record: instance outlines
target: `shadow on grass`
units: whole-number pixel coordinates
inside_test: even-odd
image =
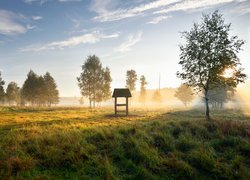
[[[244,110],[236,109],[224,109],[222,110],[211,110],[210,114],[211,118],[211,120],[250,120],[250,116],[245,114],[243,111]],[[198,119],[202,120],[203,118],[205,121],[205,114],[204,110],[200,109],[193,109],[189,110],[173,111],[165,113],[166,116],[171,117],[178,117],[178,119],[185,120],[194,120]]]
[[[144,115],[132,114],[127,115],[125,114],[116,114],[118,115],[112,114],[105,114],[104,117],[109,118],[115,118],[113,119],[121,117],[129,118],[140,117],[144,117]]]

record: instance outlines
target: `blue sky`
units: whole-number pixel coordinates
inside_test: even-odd
[[[194,22],[199,22],[202,14],[212,12],[217,9],[224,14],[227,23],[232,22],[232,34],[237,35],[246,41],[242,51],[239,55],[246,73],[250,76],[250,0],[244,0],[132,0],[12,0],[0,0],[0,70],[4,79],[8,83],[15,80],[21,87],[30,68],[39,74],[43,74],[47,71],[51,73],[57,82],[61,96],[80,96],[79,89],[77,85],[76,77],[80,74],[81,66],[88,55],[95,54],[100,58],[104,66],[109,66],[113,80],[112,87],[124,87],[125,83],[126,69],[136,69],[138,76],[145,75],[149,83],[148,88],[157,88],[159,75],[161,73],[161,87],[177,87],[182,82],[176,78],[176,71],[180,70],[179,61],[179,45],[182,41],[180,32],[190,29]],[[139,91],[139,82],[137,87]]]

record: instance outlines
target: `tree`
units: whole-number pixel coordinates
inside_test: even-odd
[[[6,94],[6,98],[10,106],[11,105],[14,103],[17,105],[20,104],[20,89],[17,84],[18,83],[12,82],[10,82],[7,87]]]
[[[3,87],[5,83],[2,78],[1,75],[1,71],[0,74],[0,103],[3,104],[4,102],[5,94],[4,87]]]
[[[193,98],[193,93],[191,88],[185,84],[181,84],[179,88],[176,91],[174,96],[180,100],[181,101],[182,101],[185,106],[185,108],[188,104],[189,103],[193,100],[194,96]]]
[[[128,70],[126,74],[126,88],[129,88],[131,92],[135,91],[136,87],[137,75],[135,70]]]
[[[82,96],[79,100],[80,105],[83,105],[84,103],[84,98]]]
[[[103,85],[103,100],[105,101],[109,99],[110,99],[111,95],[111,85],[112,79],[110,74],[110,70],[107,66],[104,70],[103,68],[103,80],[104,78]]]
[[[51,106],[51,104],[55,104],[59,102],[59,93],[57,89],[57,86],[53,77],[48,72],[43,76],[39,76],[31,70],[28,74],[26,79],[23,85],[21,93],[22,104],[26,102],[30,102],[32,106],[33,105],[43,106],[46,105]]]
[[[44,78],[45,88],[45,100],[46,102],[49,107],[53,104],[55,104],[59,103],[59,91],[57,90],[57,86],[55,81],[53,77],[51,76],[49,72],[48,72],[42,77]]]
[[[24,95],[23,90],[24,89],[20,88],[20,106],[25,106],[26,103]]]
[[[24,83],[22,88],[22,92],[24,99],[32,104],[30,105],[34,105],[38,103],[39,93],[40,93],[39,86],[39,76],[31,70],[30,71],[27,76],[27,78]]]
[[[155,90],[154,95],[153,93],[152,101],[157,103],[161,103],[162,101],[162,97],[160,91],[161,90]]]
[[[110,71],[109,68],[103,68],[101,63],[99,59],[96,55],[92,55],[88,56],[85,62],[82,67],[82,72],[79,77],[77,77],[79,87],[81,91],[82,96],[85,96],[89,99],[90,107],[92,107],[92,102],[94,108],[96,102],[100,102],[109,98],[111,93],[110,88],[110,84],[112,80],[110,75]]]
[[[242,68],[239,67],[240,61],[236,54],[241,50],[241,47],[244,43],[244,41],[240,40],[235,36],[230,37],[229,32],[232,24],[225,24],[224,20],[222,15],[215,11],[213,14],[203,15],[202,20],[200,24],[195,23],[190,31],[191,32],[182,32],[183,38],[187,41],[182,45],[180,47],[180,59],[179,63],[182,67],[182,72],[177,72],[177,76],[183,80],[185,80],[187,85],[194,88],[194,89],[203,93],[205,101],[205,105],[206,109],[205,114],[206,119],[210,120],[209,101],[208,92],[213,89],[217,87],[219,84],[225,87],[236,87],[240,82],[244,82],[246,75],[242,72]],[[223,72],[229,69],[233,69],[233,73],[231,77],[223,77]]]
[[[219,86],[211,90],[209,90],[208,94],[209,102],[212,106],[213,109],[222,109],[224,107],[224,103],[229,102],[227,101],[232,100],[235,92],[236,91],[235,88],[227,88],[219,85]]]
[[[145,104],[146,98],[146,94],[147,96],[146,91],[146,86],[148,83],[146,80],[145,76],[143,74],[140,78],[140,92],[139,101],[143,104]]]

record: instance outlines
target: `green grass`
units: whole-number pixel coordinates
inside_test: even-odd
[[[2,108],[0,111],[0,179],[250,179],[250,117],[239,111],[223,111],[213,112],[211,122],[205,122],[202,111],[171,111],[167,112],[161,111],[145,111],[138,109],[134,109],[130,117],[112,117],[112,109],[101,109],[91,110],[83,108],[37,108],[33,109],[25,108]]]

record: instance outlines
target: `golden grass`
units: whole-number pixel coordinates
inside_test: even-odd
[[[69,173],[74,178],[79,176],[83,170],[82,178],[101,177],[110,178],[128,174],[121,169],[125,168],[129,171],[132,167],[136,173],[140,173],[138,177],[157,177],[156,170],[163,174],[159,175],[158,177],[163,177],[172,173],[175,174],[176,168],[183,172],[176,177],[184,175],[191,178],[194,173],[198,177],[200,173],[197,173],[200,161],[197,157],[204,158],[215,167],[219,162],[222,169],[225,164],[227,165],[228,152],[224,153],[225,159],[222,163],[215,157],[210,157],[216,150],[205,152],[209,155],[203,157],[203,152],[198,151],[203,148],[205,142],[207,147],[211,148],[211,143],[224,143],[226,146],[241,140],[240,150],[235,144],[236,156],[241,152],[239,160],[243,168],[248,167],[248,160],[243,158],[248,155],[250,131],[250,116],[247,116],[240,111],[220,111],[212,112],[212,116],[215,120],[212,124],[205,122],[203,111],[194,110],[192,111],[169,110],[163,109],[154,110],[138,109],[131,109],[129,116],[122,116],[114,117],[112,108],[99,108],[95,109],[58,107],[54,108],[13,108],[1,107],[0,112],[0,170],[0,178],[21,178],[28,177],[32,179],[33,177],[44,179],[41,174],[47,173],[47,178],[50,179],[62,177],[66,179],[68,175],[63,173],[70,167]],[[210,166],[203,166],[208,172]],[[142,166],[143,162],[147,164],[147,168]],[[238,159],[235,157],[229,157],[231,164],[231,159]],[[224,172],[219,172],[218,178]],[[189,154],[182,153],[189,150]],[[228,173],[232,168],[228,166]],[[118,156],[121,160],[116,162]],[[232,177],[229,173],[228,177]]]

